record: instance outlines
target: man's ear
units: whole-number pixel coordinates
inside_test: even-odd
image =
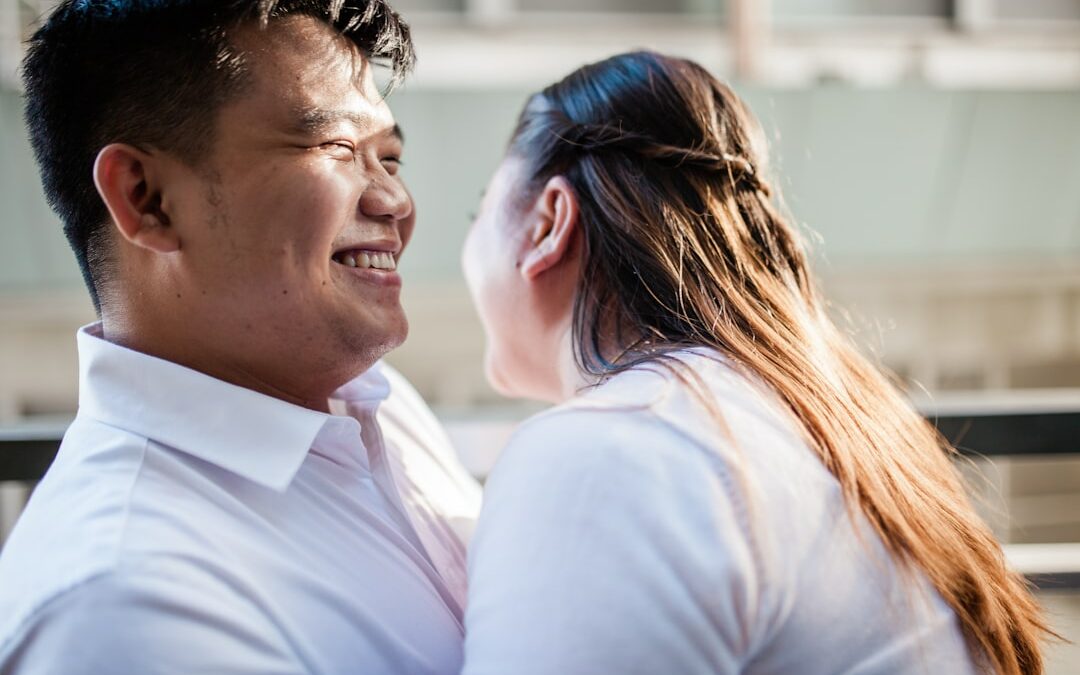
[[[521,266],[521,273],[528,280],[532,280],[565,259],[571,250],[571,246],[578,227],[579,211],[577,197],[567,179],[562,176],[554,176],[546,183],[533,208],[537,218],[531,233],[531,245],[526,253]]]
[[[156,157],[129,144],[113,143],[101,149],[95,161],[93,174],[96,187],[106,205],[121,236],[129,242],[142,248],[161,253],[173,252],[180,249],[180,240],[167,215],[162,209],[161,176]]]

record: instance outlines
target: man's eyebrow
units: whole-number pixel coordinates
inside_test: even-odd
[[[326,131],[342,121],[346,121],[363,130],[370,129],[372,125],[372,118],[348,111],[317,108],[303,108],[296,111],[294,118],[297,130],[303,133],[314,134]],[[404,135],[400,125],[396,124],[386,133],[404,143]]]

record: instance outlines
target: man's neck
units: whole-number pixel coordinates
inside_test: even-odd
[[[164,336],[161,331],[139,327],[103,314],[102,319],[103,338],[112,343],[195,370],[213,378],[306,408],[329,414],[329,398],[338,385],[326,384],[319,386],[314,373],[309,370],[304,377],[291,376],[274,366],[281,363],[297,363],[297,360],[267,358],[265,365],[247,356],[236,355],[207,342],[196,335],[170,333]]]

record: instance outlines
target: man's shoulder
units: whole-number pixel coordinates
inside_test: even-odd
[[[135,487],[140,478],[150,441],[145,438],[81,416],[73,422],[66,432],[54,461],[35,489],[0,557],[0,575],[7,576],[11,565],[26,552],[52,554],[64,550],[80,549],[81,560],[90,561],[97,558],[92,552],[112,549],[120,537]],[[38,560],[24,571],[31,572],[40,569]]]
[[[118,560],[129,502],[146,449],[147,440],[84,418],[77,418],[66,433],[56,458],[24,509],[0,556],[0,635],[7,636],[24,617],[57,595],[109,570]]]
[[[236,596],[237,589],[191,560],[178,556],[154,554],[121,555],[114,564],[42,597],[15,621],[6,622],[0,635],[0,672],[38,672],[45,663],[49,672],[91,673],[106,672],[150,672],[164,666],[171,672],[224,672],[241,663],[248,664],[257,656],[290,673],[300,669],[278,627]]]
[[[158,525],[202,516],[176,502],[184,500],[184,491],[163,489],[160,478],[165,472],[154,469],[154,456],[161,453],[152,440],[81,416],[68,428],[53,464],[35,490],[0,553],[0,640],[8,638],[39,609],[93,580],[108,579],[134,558],[154,553],[157,540],[147,541],[131,532],[144,532],[147,524]]]

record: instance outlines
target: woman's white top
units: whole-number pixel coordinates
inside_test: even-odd
[[[465,673],[469,675],[787,673],[803,675],[944,673],[958,675],[975,672],[954,614],[921,575],[901,572],[865,520],[849,518],[838,484],[796,430],[796,424],[772,395],[702,349],[679,356],[707,385],[731,433],[726,437],[689,388],[667,373],[631,370],[573,400],[529,420],[516,432],[488,481],[479,525],[469,551],[470,590],[466,619]]]

